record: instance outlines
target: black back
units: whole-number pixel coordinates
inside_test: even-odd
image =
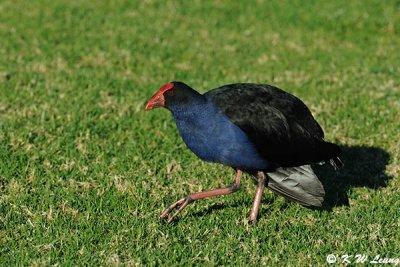
[[[336,157],[340,154],[340,149],[337,145],[324,141],[324,132],[320,126],[313,117],[310,111],[304,103],[296,97],[280,89],[270,85],[258,84],[242,83],[226,85],[207,92],[204,96],[214,102],[230,120],[244,131],[262,156],[278,166],[287,167],[298,166],[326,160]]]

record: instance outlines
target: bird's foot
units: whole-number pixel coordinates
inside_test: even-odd
[[[192,200],[188,197],[184,198],[183,198],[177,201],[164,210],[160,216],[160,218],[165,219],[166,219],[168,223],[171,223],[180,211],[181,212],[191,201]],[[175,210],[177,211],[175,213],[171,215],[171,213],[174,209]]]
[[[248,220],[248,224],[251,225],[255,225],[257,221],[257,218],[255,218],[251,216],[249,216]]]

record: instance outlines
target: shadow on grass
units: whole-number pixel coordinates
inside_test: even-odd
[[[386,186],[392,177],[385,174],[386,165],[389,163],[390,157],[389,153],[382,149],[377,147],[357,146],[341,146],[343,152],[340,158],[341,158],[344,163],[344,167],[338,171],[334,171],[331,167],[326,164],[322,166],[312,166],[315,172],[321,181],[325,189],[326,195],[323,209],[330,210],[334,207],[337,206],[349,205],[348,191],[352,188],[357,187],[365,187],[373,189],[377,189]]]
[[[196,217],[201,217],[212,213],[212,212],[225,209],[229,207],[234,208],[238,207],[243,205],[243,203],[239,203],[235,202],[234,204],[220,203],[215,203],[199,211],[198,211],[191,213],[191,216]]]

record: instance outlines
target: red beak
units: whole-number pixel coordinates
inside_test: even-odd
[[[164,107],[165,103],[165,100],[162,92],[158,92],[152,96],[148,101],[145,107],[145,110],[150,110],[154,108],[160,107]]]

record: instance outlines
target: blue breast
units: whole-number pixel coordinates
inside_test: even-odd
[[[228,117],[221,112],[214,104],[209,101],[190,102],[190,106],[171,107],[171,111],[176,121],[177,126],[184,141],[188,148],[200,158],[206,161],[221,163],[236,168],[240,168],[246,170],[264,170],[269,169],[270,165],[257,151],[244,132],[238,127],[230,121]]]

